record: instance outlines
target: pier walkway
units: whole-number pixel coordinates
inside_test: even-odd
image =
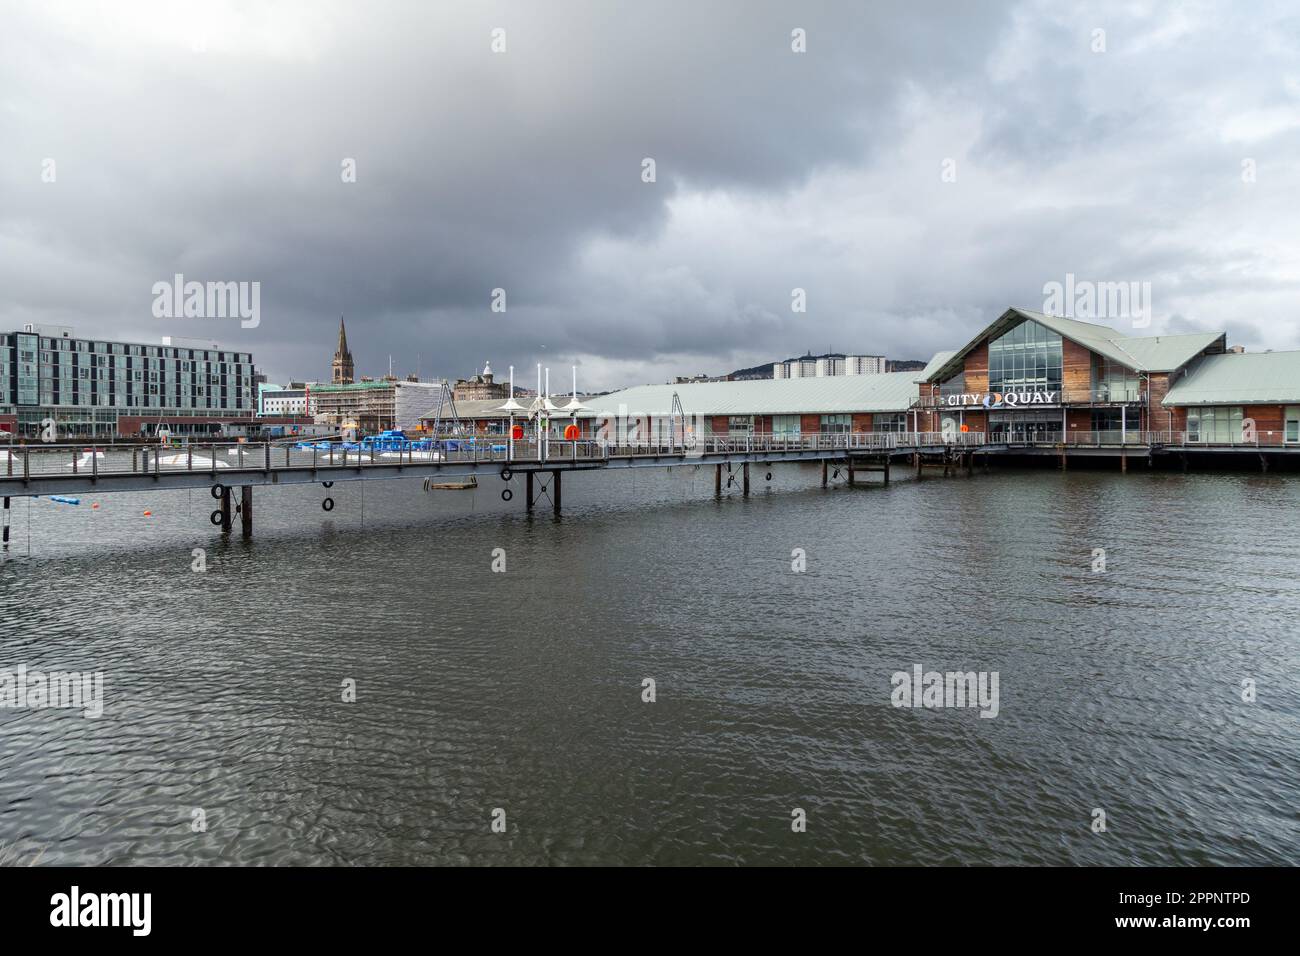
[[[231,487],[241,487],[244,534],[251,534],[253,486],[319,483],[328,488],[336,481],[497,477],[503,480],[502,497],[510,501],[513,478],[523,477],[528,510],[535,506],[534,479],[540,472],[551,475],[548,495],[557,514],[561,507],[561,478],[565,472],[655,467],[714,466],[716,491],[738,484],[748,495],[750,464],[822,462],[822,486],[827,484],[829,466],[842,467],[851,485],[859,472],[878,472],[888,484],[891,464],[908,458],[919,476],[923,463],[943,465],[944,472],[972,469],[976,456],[1058,455],[1063,468],[1069,455],[1116,455],[1125,471],[1129,457],[1149,460],[1156,455],[1211,452],[1258,453],[1262,467],[1267,470],[1267,453],[1300,453],[1300,444],[1245,442],[1213,444],[1189,442],[1185,432],[1074,432],[1063,442],[1059,433],[1023,440],[975,432],[880,432],[711,438],[676,443],[576,440],[511,441],[502,436],[447,436],[439,451],[346,449],[336,443],[304,448],[291,443],[220,442],[169,446],[154,444],[36,444],[0,446],[0,492],[7,512],[11,497],[208,488],[218,502],[223,530],[231,529]]]

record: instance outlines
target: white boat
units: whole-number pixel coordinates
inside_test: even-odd
[[[442,456],[439,452],[428,450],[411,450],[407,451],[389,451],[379,453],[378,457],[386,459],[399,459],[411,461],[422,461],[441,460]]]

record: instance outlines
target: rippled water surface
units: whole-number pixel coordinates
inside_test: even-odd
[[[10,862],[406,864],[489,863],[1296,864],[1300,851],[1300,476],[1018,471],[821,491],[815,467],[756,472],[754,496],[712,499],[712,471],[572,475],[564,481],[564,518],[524,515],[521,478],[508,505],[495,477],[475,491],[422,491],[418,480],[336,484],[328,516],[319,486],[255,489],[255,540],[224,540],[207,520],[214,503],[205,491],[87,496],[79,506],[15,498],[11,549],[0,564],[0,668],[102,670],[106,712],[97,720],[69,711],[0,709],[0,846]],[[912,668],[999,672],[1000,713],[891,707],[891,674]],[[807,811],[807,833],[791,832],[792,809]],[[493,808],[505,809],[507,833],[491,832]],[[193,548],[206,549],[207,572],[191,571]],[[806,573],[791,571],[793,549],[806,552]],[[495,548],[505,549],[506,573],[491,572]],[[642,702],[643,679],[656,681],[657,701]],[[1092,572],[1094,548],[1105,548],[1106,572]],[[1242,701],[1242,680],[1256,681],[1257,701]],[[1106,811],[1107,832],[1091,832],[1096,808]],[[356,681],[357,701],[342,702],[343,681]],[[194,810],[206,813],[206,831],[193,832]]]

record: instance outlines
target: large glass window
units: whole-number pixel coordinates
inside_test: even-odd
[[[1286,408],[1285,419],[1285,441],[1288,443],[1300,443],[1300,406],[1294,406]]]
[[[1208,407],[1189,409],[1187,420],[1187,437],[1189,442],[1214,443],[1240,443],[1243,438],[1243,410],[1241,406],[1231,407]]]
[[[873,419],[873,430],[877,432],[906,432],[908,428],[907,413],[898,413],[896,414],[874,414]]]
[[[753,416],[730,416],[728,419],[728,435],[731,437],[749,437],[753,432]]]
[[[851,414],[835,414],[833,415],[822,415],[820,418],[820,429],[822,433],[848,433],[851,429]]]
[[[989,390],[994,391],[1047,391],[1060,390],[1062,382],[1062,340],[1060,335],[1033,320],[1027,320],[989,343]]]
[[[801,430],[801,415],[774,415],[772,419],[772,433],[775,437],[792,438],[800,438]]]

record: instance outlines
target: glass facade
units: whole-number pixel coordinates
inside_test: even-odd
[[[1062,382],[1062,337],[1033,320],[1026,320],[989,343],[989,391],[1045,391],[1060,390]]]
[[[905,412],[895,414],[874,414],[873,419],[873,430],[877,432],[905,432],[909,430],[908,416]]]

